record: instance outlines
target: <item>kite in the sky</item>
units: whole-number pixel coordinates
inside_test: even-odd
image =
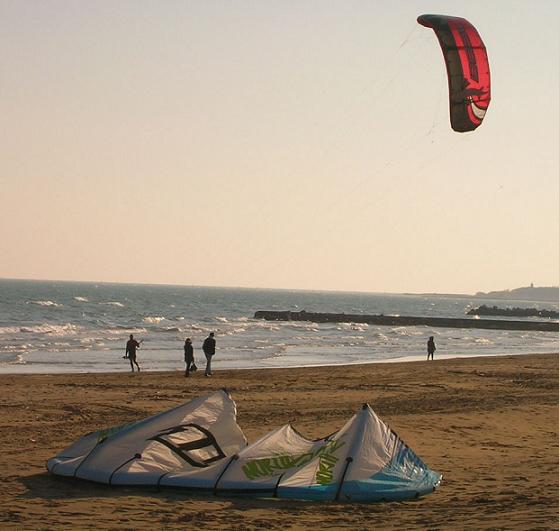
[[[480,35],[472,24],[463,18],[450,16],[425,14],[418,17],[418,23],[434,30],[441,46],[448,74],[451,128],[458,132],[473,131],[481,124],[490,102],[490,75],[489,64],[486,49]]]
[[[117,486],[146,486],[169,487],[212,494],[286,498],[308,500],[330,500],[367,502],[416,498],[434,491],[443,476],[431,470],[366,404],[339,431],[321,440],[307,440],[288,424],[266,435],[249,446],[236,421],[236,405],[226,391],[219,391],[138,422],[92,433],[85,436],[48,461],[48,470],[53,474]]]

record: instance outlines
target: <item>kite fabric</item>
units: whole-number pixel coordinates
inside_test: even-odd
[[[489,63],[486,48],[476,28],[464,18],[441,15],[432,15],[426,14],[418,17],[417,22],[426,27],[433,29],[439,41],[445,61],[448,77],[451,128],[458,132],[466,132],[475,130],[482,123],[490,102],[490,76]]]
[[[442,476],[430,470],[400,438],[366,405],[348,421],[341,430],[321,440],[313,441],[305,439],[289,424],[273,431],[249,446],[236,420],[236,405],[227,392],[223,390],[138,422],[86,435],[47,463],[48,470],[55,475],[72,477],[113,485],[170,487],[180,489],[224,495],[258,496],[305,500],[331,500],[366,502],[412,499],[431,492],[440,485]]]

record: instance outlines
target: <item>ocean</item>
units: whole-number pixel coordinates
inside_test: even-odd
[[[278,310],[446,317],[464,317],[467,310],[481,304],[503,306],[538,307],[559,310],[559,304],[479,299],[459,296],[355,293],[208,287],[13,280],[0,280],[0,373],[58,373],[131,371],[128,361],[123,358],[126,341],[130,333],[143,342],[137,358],[143,370],[157,371],[184,370],[183,344],[186,337],[192,338],[197,364],[203,368],[205,361],[200,345],[210,331],[216,332],[217,350],[213,363],[214,369],[271,368],[301,366],[337,365],[426,359],[426,340],[432,334],[438,347],[434,359],[474,356],[559,352],[559,333],[539,332],[388,326],[344,323],[268,322],[252,318],[256,310]]]

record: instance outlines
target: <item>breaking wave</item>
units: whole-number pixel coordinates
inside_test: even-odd
[[[82,327],[69,323],[67,323],[62,325],[58,325],[46,323],[41,324],[43,325],[29,326],[24,326],[19,328],[19,332],[23,333],[38,334],[49,334],[58,336],[73,335],[79,332]]]
[[[6,327],[0,327],[0,334],[15,334],[19,332],[20,332],[20,327],[17,327],[10,326]]]
[[[144,322],[152,324],[156,324],[166,319],[165,317],[161,316],[148,316],[143,319],[143,323]]]
[[[40,306],[49,307],[59,307],[63,305],[50,300],[44,300],[46,301],[41,300],[37,301],[31,300],[32,301],[27,301],[27,304],[32,304]]]

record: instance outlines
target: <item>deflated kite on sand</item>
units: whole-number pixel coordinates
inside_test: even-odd
[[[226,391],[219,391],[144,420],[86,435],[47,463],[48,470],[54,474],[112,485],[169,487],[216,494],[271,497],[307,500],[333,500],[366,502],[410,499],[432,492],[440,483],[442,476],[430,470],[367,405],[352,417],[341,430],[321,440],[313,441],[305,439],[288,424],[268,434],[249,446],[236,420],[236,405]]]

